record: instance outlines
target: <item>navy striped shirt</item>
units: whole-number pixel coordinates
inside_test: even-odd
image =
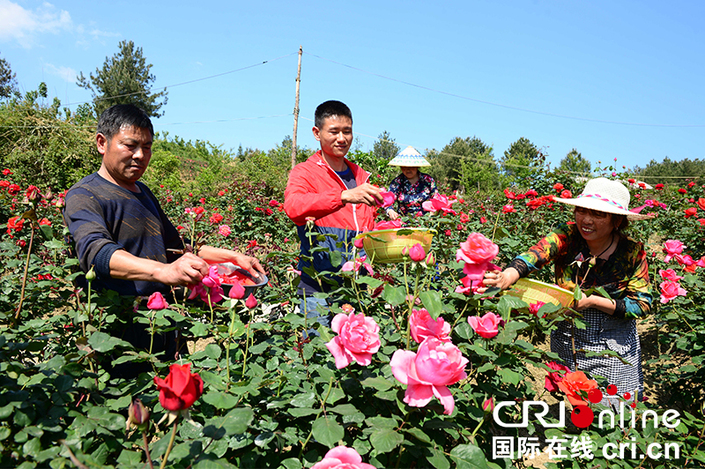
[[[111,289],[123,295],[149,295],[156,291],[168,291],[168,286],[154,282],[121,280],[110,277],[109,259],[116,250],[122,249],[137,257],[168,263],[176,259],[178,255],[168,253],[167,248],[184,249],[178,231],[166,216],[155,197],[145,184],[137,182],[141,192],[135,193],[108,181],[95,172],[75,184],[67,193],[63,215],[74,242],[81,269],[86,272],[94,265],[97,277],[93,284],[96,289]]]

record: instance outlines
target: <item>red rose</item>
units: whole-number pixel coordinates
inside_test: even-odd
[[[695,186],[695,182],[693,182],[691,181],[688,185],[689,188],[691,188]]]
[[[635,179],[630,179],[632,178],[628,179],[629,184],[634,184],[636,182]]]
[[[8,188],[8,193],[11,195],[16,195],[20,190],[20,186],[16,184],[10,184]]]
[[[509,199],[513,201],[516,197],[515,193],[511,191],[510,192],[508,188],[505,188],[504,191],[505,196]]]
[[[687,192],[687,190],[682,188],[680,188],[679,187],[678,192],[682,194],[686,194]]]
[[[30,185],[27,189],[26,191],[26,195],[27,199],[31,201],[37,199],[39,196],[39,189],[35,186],[34,185]]]
[[[561,193],[561,198],[571,198],[572,196],[571,192],[568,190],[563,190]]]
[[[584,405],[588,405],[583,398],[593,389],[599,389],[596,380],[589,380],[583,371],[577,371],[575,372],[567,372],[563,377],[562,381],[558,382],[557,385],[567,396],[570,402],[573,406]]]
[[[705,211],[705,199],[701,198],[699,198],[697,202],[698,207],[703,210]]]
[[[663,190],[664,186],[664,184],[658,183],[660,184],[656,184],[655,187],[656,190]]]
[[[693,216],[697,215],[697,208],[693,207],[692,207],[685,210],[685,218],[689,218]]]
[[[201,378],[198,374],[190,372],[190,364],[183,365],[175,364],[170,365],[170,374],[164,379],[155,376],[154,381],[160,393],[159,397],[160,403],[164,409],[171,411],[179,411],[187,409],[203,394],[203,382]]]
[[[564,186],[560,183],[556,183],[553,187],[556,192],[559,192],[563,190],[564,188]]]

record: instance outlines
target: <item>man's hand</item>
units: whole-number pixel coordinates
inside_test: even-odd
[[[258,259],[229,249],[218,248],[210,246],[202,246],[199,252],[199,256],[211,263],[231,262],[245,269],[255,277],[259,278],[266,273],[265,272]]]
[[[205,260],[191,253],[186,253],[171,264],[166,264],[152,260],[137,257],[121,249],[114,252],[110,260],[110,276],[113,278],[129,280],[137,280],[163,283],[167,285],[195,284],[208,274],[209,265]]]
[[[372,206],[376,206],[383,201],[380,189],[368,183],[365,183],[352,189],[345,190],[341,194],[341,200],[344,204],[351,203],[360,203]]]
[[[235,263],[241,267],[245,269],[256,278],[262,278],[265,274],[264,270],[260,263],[258,259],[253,257],[242,254],[237,254],[237,259]]]
[[[155,281],[170,285],[195,284],[199,282],[208,274],[209,266],[205,260],[191,253],[186,253],[171,264],[162,264],[163,267],[157,268],[154,272]]]

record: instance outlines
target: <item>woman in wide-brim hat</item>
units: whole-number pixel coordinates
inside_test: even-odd
[[[401,215],[414,215],[422,210],[422,203],[432,198],[437,192],[435,180],[429,175],[419,171],[419,167],[427,167],[431,164],[410,145],[389,162],[388,166],[399,166],[402,172],[390,183],[389,191],[395,194],[397,211],[389,207],[386,212],[390,219],[395,220]]]
[[[578,370],[606,378],[609,384],[616,385],[621,396],[626,392],[641,397],[644,389],[641,362],[641,351],[635,319],[650,313],[652,297],[646,254],[642,244],[627,237],[623,231],[631,221],[648,219],[652,217],[629,211],[630,194],[627,188],[619,182],[605,178],[598,178],[588,181],[582,193],[577,198],[555,198],[556,202],[574,206],[574,222],[561,225],[526,252],[518,256],[502,271],[486,272],[484,283],[487,287],[508,288],[521,278],[553,261],[555,265],[555,281],[560,287],[573,291],[578,285],[583,290],[602,286],[610,298],[594,293],[584,296],[572,307],[581,314],[587,326],[584,330],[575,327],[572,320],[560,321],[551,334],[551,348],[572,371]],[[589,356],[577,350],[602,351],[615,351],[626,363],[616,357]]]

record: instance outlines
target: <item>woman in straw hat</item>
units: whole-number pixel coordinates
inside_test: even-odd
[[[607,379],[608,383],[616,385],[621,395],[627,392],[635,396],[643,393],[643,377],[641,365],[641,351],[635,320],[649,313],[652,299],[646,254],[641,243],[631,240],[623,232],[631,220],[644,220],[652,217],[628,211],[630,195],[628,189],[619,182],[603,178],[589,180],[578,198],[556,198],[555,201],[574,206],[574,223],[561,225],[526,252],[518,256],[502,271],[486,272],[484,282],[487,287],[508,288],[521,278],[553,261],[555,265],[555,281],[560,287],[573,291],[577,285],[583,290],[602,286],[610,298],[594,293],[582,297],[572,308],[580,312],[587,328],[577,329],[570,320],[561,321],[551,334],[551,348],[572,371],[580,370]],[[621,358],[599,355],[587,357],[583,351],[615,351]]]
[[[422,211],[422,203],[432,198],[437,192],[435,180],[430,176],[419,171],[419,167],[427,167],[431,164],[410,145],[387,164],[390,166],[399,166],[402,173],[393,180],[389,187],[389,191],[395,194],[398,212],[389,207],[386,214],[393,220],[398,219],[400,215],[414,215]]]

